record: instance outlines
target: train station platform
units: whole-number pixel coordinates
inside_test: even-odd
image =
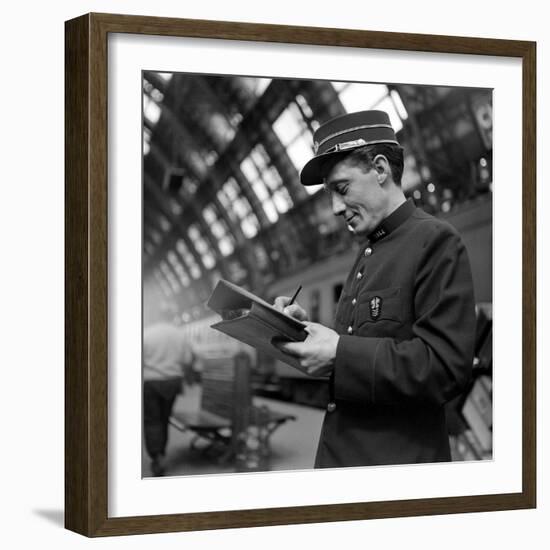
[[[324,410],[262,397],[254,397],[254,405],[266,405],[274,411],[295,416],[296,420],[287,422],[271,435],[271,455],[267,471],[297,470],[312,469],[320,433]],[[220,461],[218,456],[191,449],[191,442],[195,434],[190,431],[182,432],[170,425],[166,455],[166,469],[165,476],[179,476],[230,473],[236,472],[233,461]],[[201,392],[201,386],[197,384],[186,388],[185,394],[178,396],[174,405],[174,411],[196,411],[199,407]],[[142,457],[142,477],[152,477],[149,458],[143,448]]]

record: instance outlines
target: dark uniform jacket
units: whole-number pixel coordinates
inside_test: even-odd
[[[323,424],[315,467],[330,467],[450,461],[444,404],[463,391],[470,378],[475,338],[475,310],[472,278],[466,250],[456,230],[447,223],[430,216],[407,201],[389,216],[369,237],[359,254],[345,284],[336,313],[335,329],[340,335],[330,387],[331,398]]]

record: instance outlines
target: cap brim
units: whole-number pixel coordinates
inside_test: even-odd
[[[339,151],[321,154],[312,158],[305,164],[300,173],[300,180],[303,186],[317,185],[322,184],[324,179],[327,176],[325,167],[329,159],[334,160],[338,157],[344,156],[351,151],[348,150],[344,151]]]

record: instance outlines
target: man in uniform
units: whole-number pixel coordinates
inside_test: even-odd
[[[297,304],[288,305],[289,297],[277,297],[275,306],[298,319],[306,321],[308,336],[304,342],[281,344],[284,352],[297,356],[308,373],[315,376],[329,375],[330,394],[315,462],[316,467],[332,467],[450,461],[450,454],[444,404],[463,391],[470,378],[475,336],[475,314],[472,278],[466,250],[456,230],[447,223],[425,213],[404,197],[400,182],[403,170],[403,153],[386,113],[381,111],[363,111],[334,118],[319,128],[314,135],[316,154],[304,167],[300,176],[303,185],[324,184],[331,196],[333,213],[345,218],[348,229],[363,239],[357,257],[346,281],[338,306],[333,330],[320,324],[307,322],[307,313]]]

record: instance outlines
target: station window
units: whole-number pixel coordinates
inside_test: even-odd
[[[388,113],[392,127],[396,133],[403,128],[403,123],[401,118],[398,113],[394,102],[389,95],[388,95],[379,102],[375,107]]]
[[[206,241],[202,236],[195,223],[189,227],[188,231],[190,238],[199,254],[204,265],[207,269],[211,269],[215,265],[215,261],[214,256],[211,251],[209,246]]]
[[[179,291],[180,286],[174,274],[171,270],[168,265],[165,261],[161,261],[159,265],[161,271],[164,276],[168,282],[170,286],[172,291],[175,293]]]
[[[234,251],[234,240],[224,220],[219,218],[213,206],[209,205],[203,209],[203,216],[214,236],[217,240],[220,251],[223,256],[227,256]]]
[[[271,82],[273,80],[269,78],[260,78],[258,79],[257,79],[255,91],[256,95],[261,96],[265,91]]]
[[[408,118],[408,114],[406,109],[403,103],[400,95],[397,90],[394,89],[390,91],[390,96],[393,101],[396,110],[398,114],[402,120],[406,120]]]
[[[318,121],[313,118],[313,113],[305,98],[301,95],[295,96],[295,102],[291,102],[274,123],[274,130],[287,152],[296,169],[300,171],[313,154],[313,132],[317,129],[319,125]],[[318,186],[307,186],[305,189],[308,194],[313,194],[322,188],[322,184]]]
[[[228,270],[230,275],[230,279],[236,283],[240,283],[246,278],[248,273],[245,267],[237,259],[233,259],[228,262]]]
[[[166,233],[167,232],[170,230],[171,226],[170,222],[162,215],[159,215],[158,219],[162,230]]]
[[[154,126],[158,121],[160,117],[161,113],[161,108],[157,102],[162,100],[162,94],[155,89],[151,87],[153,91],[159,93],[155,94],[144,93],[143,98],[143,113],[146,119]],[[146,81],[144,81],[144,89],[145,87],[147,91],[147,86],[145,84],[150,84]],[[158,94],[160,95],[160,99],[155,99],[155,97],[159,98]]]
[[[167,258],[176,274],[179,278],[180,283],[185,287],[188,287],[190,283],[190,279],[185,270],[174,251],[170,251],[167,256]]]
[[[242,77],[240,80],[242,85],[243,85],[257,97],[261,97],[273,79],[268,78]]]
[[[210,279],[211,287],[214,287],[223,277],[222,278],[222,273],[218,270],[217,269],[213,269],[210,273]]]
[[[217,140],[225,146],[234,138],[235,134],[234,128],[226,116],[218,112],[210,113],[208,120],[208,125],[211,131],[217,138]],[[214,159],[218,159],[218,154],[214,151],[215,155]],[[212,164],[211,160],[208,164]]]
[[[173,198],[169,198],[169,203],[171,211],[175,216],[179,216],[182,212],[182,207],[179,203],[178,201]]]
[[[269,221],[272,223],[276,222],[281,214],[287,211],[293,204],[291,198],[283,184],[281,177],[275,167],[271,165],[269,157],[263,146],[259,144],[254,147],[249,156],[242,161],[240,166],[243,173],[249,182],[263,207]]]
[[[151,229],[149,232],[150,235],[155,244],[159,245],[162,240],[162,237],[160,233],[157,230]]]
[[[171,73],[163,72],[159,72],[155,74],[162,79],[166,84],[171,81],[173,74]]]
[[[312,147],[312,134],[297,104],[292,101],[275,121],[273,127],[275,132],[284,146],[296,169],[299,171],[312,156],[313,152]]]
[[[296,103],[301,111],[306,121],[311,128],[311,131],[315,131],[319,127],[319,123],[314,117],[313,112],[310,107],[306,99],[299,93],[295,98]]]
[[[215,163],[218,158],[218,154],[217,151],[213,150],[208,150],[210,151],[204,151],[203,153],[203,157],[205,162],[208,167],[210,167]]]
[[[239,187],[237,183],[233,178],[229,178],[218,192],[217,197],[219,201],[226,210],[228,214],[235,222],[239,223],[244,235],[248,238],[252,238],[257,234],[259,227],[258,219],[252,210],[251,206],[247,198],[241,195]]]
[[[260,270],[266,270],[270,265],[269,257],[263,245],[257,242],[254,247],[254,255],[257,265]]]
[[[185,151],[185,160],[194,174],[201,179],[205,176],[209,169],[204,151],[201,151],[188,148]],[[193,194],[198,186],[198,182],[193,178],[186,177],[183,181],[183,184],[180,190],[185,199],[185,194]]]
[[[147,155],[150,149],[151,132],[150,131],[145,125],[143,128],[143,155]]]
[[[163,101],[165,95],[144,77],[143,84],[144,96],[147,96],[157,104]]]
[[[153,273],[154,276],[161,290],[166,297],[170,297],[172,295],[172,291],[169,284],[167,283],[165,278],[161,274],[160,270],[156,269],[155,269]]]
[[[201,274],[201,270],[194,257],[192,253],[190,252],[183,239],[178,239],[176,245],[176,249],[182,258],[186,265],[190,274],[193,279],[197,279]]]
[[[379,109],[387,112],[395,132],[399,131],[403,127],[402,118],[396,106],[396,101],[395,96],[390,98],[390,92],[387,86],[382,84],[369,84],[357,83],[333,82],[333,86],[338,93],[339,98],[347,112],[352,112],[373,109]],[[399,110],[406,114],[405,109],[399,98]]]
[[[199,187],[199,181],[194,177],[187,173],[184,177],[182,182],[181,193],[183,194],[184,200],[191,196],[195,194]],[[192,153],[195,154],[202,159],[202,158],[197,152]]]

